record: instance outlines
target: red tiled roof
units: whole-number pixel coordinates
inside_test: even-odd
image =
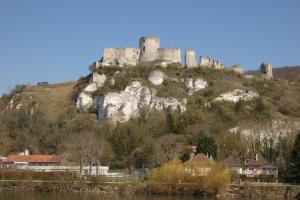
[[[264,159],[261,155],[260,156],[259,154],[257,159],[253,159],[247,162],[246,165],[247,166],[263,166],[269,164],[269,162]]]
[[[196,155],[192,158],[184,163],[185,164],[190,165],[190,164],[194,165],[205,166],[209,166],[209,167],[213,165],[213,161],[207,157],[207,156],[202,153],[200,153]]]
[[[57,156],[53,155],[8,155],[7,158],[2,161],[5,163],[23,162],[36,163],[58,163],[62,161],[62,157]]]
[[[228,167],[242,167],[242,165],[240,161],[240,160],[235,159],[231,157],[228,158],[223,161],[223,164]]]

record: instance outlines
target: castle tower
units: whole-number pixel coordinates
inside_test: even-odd
[[[272,78],[273,78],[272,68],[272,64],[270,62],[268,63],[262,63],[260,67],[260,70],[263,75],[264,76],[269,79]]]
[[[185,66],[188,68],[195,67],[197,66],[196,55],[196,54],[195,50],[191,49],[186,49],[185,56]]]
[[[140,56],[139,61],[143,62],[146,61],[152,61],[158,59],[158,49],[160,46],[160,38],[156,36],[144,36],[139,39]]]

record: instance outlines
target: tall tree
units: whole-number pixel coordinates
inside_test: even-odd
[[[217,146],[215,141],[213,137],[207,135],[204,131],[200,131],[198,135],[196,140],[197,144],[197,153],[202,153],[206,155],[213,156],[211,157],[216,158],[217,154]]]
[[[297,135],[295,142],[293,146],[293,148],[290,155],[289,164],[289,173],[291,178],[293,178],[293,181],[299,183],[300,183],[300,131]]]

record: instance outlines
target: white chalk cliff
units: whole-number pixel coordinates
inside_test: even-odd
[[[189,95],[191,95],[198,91],[202,89],[205,89],[208,85],[207,81],[204,80],[200,78],[185,77],[187,78],[184,78],[184,82],[186,86],[189,91]]]
[[[76,108],[80,110],[87,111],[93,106],[94,106],[95,101],[92,94],[94,92],[99,88],[101,88],[106,80],[106,76],[105,75],[101,75],[97,73],[92,73],[90,78],[89,83],[78,96],[77,99],[76,104]]]
[[[259,94],[255,92],[249,91],[250,90],[235,89],[233,91],[221,94],[219,98],[218,96],[215,100],[216,101],[227,101],[231,102],[236,103],[241,100],[248,101],[253,100],[251,99],[258,98],[259,96]]]
[[[186,109],[186,99],[179,100],[175,98],[169,97],[170,98],[156,97],[155,94],[155,89],[150,90],[148,87],[144,86],[138,81],[134,81],[122,91],[118,93],[114,92],[109,93],[99,96],[97,104],[98,114],[98,119],[109,119],[113,121],[126,122],[131,118],[135,118],[139,116],[139,112],[141,108],[162,110],[164,108],[169,108],[173,111],[178,109],[183,113]]]
[[[139,117],[139,113],[141,109],[151,109],[162,110],[167,107],[173,111],[178,110],[182,112],[186,111],[186,107],[187,99],[178,99],[171,97],[166,98],[162,97],[157,97],[155,89],[144,86],[138,81],[134,81],[127,86],[124,91],[116,92],[110,92],[106,94],[95,96],[92,95],[97,89],[102,87],[107,77],[100,78],[96,75],[93,74],[90,82],[77,97],[76,106],[79,109],[83,111],[88,111],[92,108],[97,110],[98,114],[98,119],[103,120],[108,119],[114,122],[118,121],[121,122],[125,122],[132,118]],[[157,79],[156,77],[153,84],[157,83]],[[159,73],[157,74],[164,76],[163,74]],[[158,82],[163,81],[163,77],[162,80],[158,80]],[[99,79],[95,79],[94,77],[98,77]]]

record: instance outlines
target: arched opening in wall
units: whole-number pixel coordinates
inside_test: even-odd
[[[143,51],[145,51],[145,46],[143,46]]]

